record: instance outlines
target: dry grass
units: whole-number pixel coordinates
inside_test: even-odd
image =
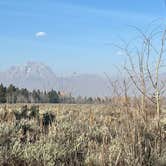
[[[0,110],[0,165],[9,166],[25,166],[37,165],[45,166],[64,165],[68,166],[73,165],[77,166],[81,165],[90,166],[149,166],[162,166],[166,165],[166,117],[163,110],[160,128],[158,128],[156,119],[154,115],[148,114],[148,120],[145,121],[142,114],[135,108],[124,106],[119,107],[108,105],[44,105],[40,105],[36,108],[32,108],[32,105],[28,105],[27,110],[23,109],[23,105],[16,104],[18,105],[1,105]],[[20,118],[16,117],[16,113],[22,117]]]

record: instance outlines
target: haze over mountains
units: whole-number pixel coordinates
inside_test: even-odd
[[[17,66],[13,66],[7,70],[5,71],[1,71],[0,74],[0,82],[7,86],[10,84],[12,84],[20,88],[26,88],[30,90],[36,89],[45,90],[49,90],[53,89],[62,91],[66,93],[70,93],[74,96],[90,96],[94,97],[99,96],[110,96],[110,92],[108,88],[108,83],[107,79],[101,76],[93,74],[85,74],[75,75],[63,77],[56,76],[56,72],[55,74],[50,67],[45,65],[45,64],[33,62],[29,62],[25,64]]]

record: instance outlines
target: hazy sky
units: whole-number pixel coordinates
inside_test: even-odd
[[[166,15],[166,7],[163,0],[0,0],[0,69],[5,69],[11,65],[24,63],[28,61],[38,61],[47,64],[53,68],[55,72],[62,73],[83,72],[96,73],[109,72],[113,71],[114,65],[118,66],[123,63],[124,59],[118,50],[112,47],[111,43],[119,44],[120,38],[128,40],[134,37],[135,31],[129,26],[131,25],[143,28],[147,27],[150,22],[157,18],[163,19]]]

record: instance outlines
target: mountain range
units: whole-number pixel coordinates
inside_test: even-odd
[[[21,65],[13,66],[6,70],[0,72],[0,82],[7,86],[11,84],[12,84],[20,88],[26,88],[29,90],[39,89],[42,90],[49,90],[54,89],[58,91],[62,91],[66,93],[70,93],[74,96],[85,96],[89,97],[90,96],[94,97],[99,96],[103,97],[104,96],[110,96],[110,92],[108,88],[108,83],[107,79],[99,75],[95,74],[79,74],[70,76],[62,77],[56,75],[50,67],[42,63],[34,62],[28,62],[25,64]]]

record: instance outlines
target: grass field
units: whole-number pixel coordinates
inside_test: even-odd
[[[147,118],[145,121],[143,114],[139,112],[136,108],[125,106],[99,105],[69,105],[61,104],[53,105],[49,104],[33,105],[18,104],[14,105],[0,105],[0,165],[5,166],[54,166],[54,165],[61,166],[63,165],[68,166],[77,166],[81,165],[90,166],[139,166],[146,165],[162,166],[166,165],[166,117],[163,111],[160,125],[158,125],[155,114],[149,113]]]

